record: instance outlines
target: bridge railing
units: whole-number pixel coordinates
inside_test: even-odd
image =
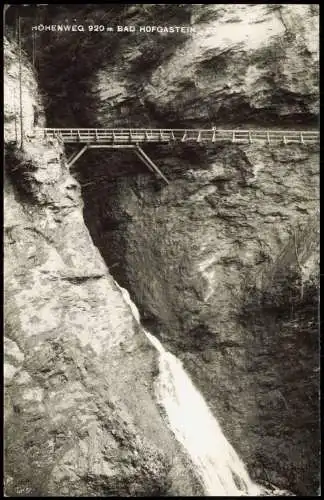
[[[218,142],[229,141],[233,143],[242,143],[265,142],[269,144],[274,144],[283,143],[288,144],[293,143],[310,144],[318,142],[319,138],[319,131],[272,130],[214,129],[151,129],[145,128],[141,129],[123,128],[49,128],[40,129],[35,129],[36,135],[41,135],[47,138],[53,138],[57,137],[66,143],[91,143],[116,144],[157,143],[167,143],[175,141],[180,142]]]

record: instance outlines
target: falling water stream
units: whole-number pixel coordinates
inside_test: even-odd
[[[252,482],[243,463],[222,432],[221,428],[204,399],[197,389],[184,369],[180,360],[170,352],[166,351],[158,339],[144,329],[146,336],[159,353],[159,374],[156,386],[156,395],[159,405],[164,408],[168,424],[177,439],[185,449],[193,462],[204,486],[206,496],[260,496],[261,488]],[[140,316],[136,306],[131,300],[128,291],[116,284],[123,294],[124,299],[130,307],[136,320],[140,325]]]

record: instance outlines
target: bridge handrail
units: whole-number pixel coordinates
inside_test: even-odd
[[[108,142],[114,144],[122,143],[120,144],[139,142],[163,143],[172,141],[191,142],[193,141],[200,142],[212,141],[210,142],[229,140],[233,143],[253,143],[253,141],[265,141],[269,144],[281,141],[285,144],[288,143],[316,143],[319,139],[319,130],[295,130],[239,129],[219,129],[215,128],[205,129],[189,129],[137,128],[47,128],[49,127],[41,128],[36,127],[33,132],[42,134],[45,138],[56,137],[67,143],[84,142],[82,143],[96,142],[103,143]]]
[[[318,135],[320,131],[298,130],[276,130],[266,129],[262,130],[258,129],[219,129],[213,130],[212,128],[208,129],[149,129],[145,129],[109,128],[50,128],[47,127],[43,128],[35,128],[36,131],[57,132],[61,132],[65,133],[70,132],[83,132],[85,131],[93,133],[98,132],[104,133],[105,132],[130,132],[134,133],[139,132],[146,132],[159,133],[160,131],[165,132],[188,132],[186,133],[195,132],[211,132],[215,131],[217,133],[221,132],[230,133],[243,133],[264,134],[268,133],[275,134],[293,134]]]

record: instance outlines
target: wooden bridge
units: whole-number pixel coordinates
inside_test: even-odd
[[[234,143],[260,143],[276,144],[280,143],[284,144],[299,143],[303,144],[316,143],[319,139],[319,131],[259,130],[245,130],[237,129],[233,130],[223,129],[139,129],[83,128],[46,128],[35,130],[47,138],[59,137],[64,143],[85,143],[116,144],[159,143],[182,142],[194,142],[211,143],[227,141]]]
[[[138,156],[148,168],[168,183],[167,179],[160,170],[141,148],[140,144],[198,143],[205,144],[223,143],[279,145],[296,144],[315,144],[319,142],[319,131],[278,130],[250,130],[236,129],[232,130],[226,129],[186,129],[112,128],[34,128],[33,137],[41,137],[49,140],[55,138],[66,144],[80,144],[84,146],[69,158],[68,165],[73,165],[87,149],[103,148],[114,149],[133,149]]]

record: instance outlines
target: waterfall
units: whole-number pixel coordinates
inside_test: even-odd
[[[221,428],[204,399],[197,389],[184,369],[180,360],[176,356],[165,350],[159,340],[143,328],[146,336],[159,353],[159,374],[156,386],[156,396],[159,404],[164,410],[168,424],[177,439],[186,450],[197,470],[205,489],[206,496],[257,496],[261,494],[261,488],[252,482],[244,465],[233,448],[223,434]],[[130,298],[128,291],[122,288],[116,283],[126,301],[130,307],[136,320],[140,325],[140,316],[137,308]]]

